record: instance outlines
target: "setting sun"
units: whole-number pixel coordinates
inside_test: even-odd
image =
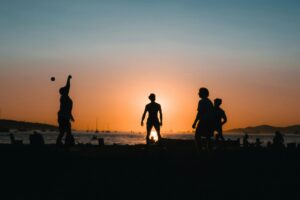
[[[157,132],[154,130],[152,130],[150,135],[150,139],[153,139],[155,142],[159,140],[158,139]]]

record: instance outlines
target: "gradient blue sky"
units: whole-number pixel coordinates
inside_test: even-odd
[[[181,50],[185,48],[222,54],[227,50],[231,54],[266,56],[285,56],[290,59],[299,56],[299,11],[300,5],[299,1],[244,1],[240,0],[232,1],[193,1],[189,0],[181,1],[130,1],[126,0],[114,1],[78,1],[74,0],[46,1],[20,1],[11,0],[5,1],[1,0],[0,16],[1,36],[1,57],[15,58],[16,56],[28,58],[59,56],[63,54],[86,56],[102,52],[121,50],[125,50],[133,52],[147,51],[164,51]]]
[[[55,93],[69,72],[76,76],[73,98],[79,102],[74,108],[79,120],[74,127],[83,128],[90,124],[88,117],[105,119],[104,124],[117,124],[132,105],[133,97],[143,98],[141,105],[129,118],[130,122],[125,120],[123,125],[109,125],[117,129],[136,129],[148,93],[155,91],[164,98],[159,99],[169,106],[166,115],[171,117],[166,129],[182,130],[190,128],[197,103],[197,89],[201,86],[207,86],[212,92],[212,98],[221,96],[224,100],[224,107],[229,111],[231,118],[228,127],[233,127],[268,123],[276,125],[286,125],[299,122],[300,106],[299,76],[300,72],[300,2],[295,0],[278,1],[274,0],[229,1],[213,0],[207,1],[193,0],[171,1],[153,0],[149,1],[119,0],[100,1],[58,0],[47,1],[35,0],[0,0],[0,106],[3,111],[3,117],[55,123],[58,100],[47,93]],[[42,91],[50,85],[46,80],[53,75],[62,81],[53,88]],[[115,106],[111,102],[115,103],[122,113],[107,114],[106,105]],[[127,102],[119,105],[115,92],[126,98]],[[183,116],[188,120],[176,123],[175,116]],[[82,105],[93,104],[93,108],[87,108]],[[184,96],[190,100],[185,101],[177,96]],[[44,99],[50,106],[37,100]],[[33,111],[25,108],[35,105]],[[187,110],[181,109],[180,101]],[[23,103],[17,101],[23,98]],[[41,114],[41,109],[47,116]]]

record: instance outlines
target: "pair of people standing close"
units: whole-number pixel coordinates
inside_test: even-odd
[[[215,99],[214,101],[214,105],[208,97],[209,96],[209,92],[207,88],[200,88],[198,94],[201,99],[198,104],[198,111],[194,122],[192,126],[192,128],[196,128],[195,135],[195,139],[198,151],[202,148],[203,144],[203,138],[205,138],[206,144],[206,148],[209,149],[211,148],[211,138],[213,135],[215,130],[217,133],[217,138],[216,136],[217,141],[220,138],[223,142],[224,140],[222,127],[227,121],[227,117],[224,111],[220,106],[222,104],[222,100],[220,99]]]

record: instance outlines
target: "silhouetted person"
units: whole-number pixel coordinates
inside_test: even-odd
[[[214,113],[214,109],[213,105],[211,101],[208,97],[209,93],[208,89],[204,88],[200,88],[198,94],[201,99],[198,104],[198,111],[194,122],[192,126],[194,128],[196,128],[195,136],[196,144],[199,151],[201,149],[202,137],[206,138],[207,146],[209,148],[211,147],[211,143],[210,139],[213,135],[215,121],[214,123],[215,118]]]
[[[70,85],[70,81],[72,77],[69,74],[67,81],[66,86],[61,88],[60,89],[59,91],[61,96],[60,99],[60,109],[58,113],[58,114],[59,133],[56,144],[61,145],[62,143],[62,139],[65,133],[66,133],[65,141],[65,145],[74,145],[75,142],[71,132],[71,121],[75,121],[72,115],[72,111],[73,103],[70,97],[69,96]]]
[[[276,130],[275,135],[273,138],[273,146],[279,148],[277,147],[281,148],[284,147],[284,138],[282,134],[278,131],[277,132]]]
[[[214,100],[214,104],[215,122],[215,130],[217,133],[216,139],[218,140],[219,138],[223,141],[224,141],[223,132],[223,126],[227,121],[227,117],[224,110],[219,106],[222,104],[222,99],[217,98],[217,99]]]
[[[158,144],[161,140],[160,130],[160,126],[162,126],[162,112],[160,104],[156,103],[155,101],[156,99],[155,94],[151,93],[148,98],[152,102],[145,106],[145,109],[142,118],[141,122],[141,126],[143,126],[143,122],[145,118],[147,111],[148,113],[147,125],[146,129],[147,129],[146,143],[148,144],[152,143],[150,141],[150,135],[152,127],[154,127],[157,133],[158,139]],[[158,119],[158,112],[159,114],[159,118],[161,119]]]
[[[243,146],[244,148],[248,148],[249,146],[249,140],[248,142],[249,137],[248,134],[245,134],[243,138]]]
[[[16,140],[14,135],[15,134],[11,133],[8,135],[10,136],[11,144],[23,144],[23,141],[21,140]]]
[[[44,145],[45,144],[43,136],[35,131],[34,132],[34,133],[29,136],[30,144],[36,146]]]

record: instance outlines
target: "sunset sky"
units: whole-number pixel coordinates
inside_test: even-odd
[[[145,127],[139,126],[145,104],[149,103],[148,96],[152,92],[157,95],[157,102],[161,104],[164,117],[163,132],[190,130],[197,111],[198,91],[199,87],[208,87],[211,100],[218,97],[223,99],[223,107],[229,119],[226,129],[264,124],[283,126],[300,123],[300,1],[294,0],[236,1],[166,0],[109,0],[105,1],[95,0],[53,0],[49,1],[33,0],[0,0],[0,102],[1,118],[56,124],[59,101],[58,89],[64,85],[69,74],[73,76],[70,95],[74,102],[73,114],[76,120],[72,127],[79,129],[94,129],[98,118],[98,128],[103,129],[144,131]],[[55,82],[50,81],[51,76],[57,77]]]

